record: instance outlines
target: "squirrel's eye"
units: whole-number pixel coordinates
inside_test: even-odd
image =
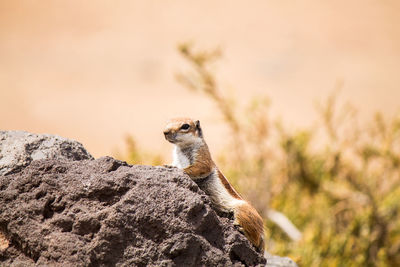
[[[186,130],[190,128],[190,125],[188,124],[183,124],[180,129],[185,130]]]

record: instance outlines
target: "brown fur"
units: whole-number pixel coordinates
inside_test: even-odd
[[[263,221],[259,214],[257,212],[249,203],[245,202],[245,203],[235,208],[235,220],[242,228],[245,235],[260,251],[264,251],[264,237],[263,239],[264,234]]]
[[[211,158],[210,158],[202,156],[199,155],[194,163],[188,167],[183,170],[194,180],[196,180],[196,178],[203,178],[211,174],[212,170],[213,172],[214,164]]]
[[[217,169],[219,179],[220,179],[225,188],[234,198],[238,199],[242,199],[242,198],[232,186],[222,173],[218,170]]]
[[[193,164],[183,170],[187,173],[185,174],[189,175],[193,180],[196,180],[198,178],[203,178],[211,174],[212,169],[210,165],[208,165],[204,162],[198,162],[195,164]]]

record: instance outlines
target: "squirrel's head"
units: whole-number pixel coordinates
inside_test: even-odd
[[[201,129],[199,120],[195,120],[188,118],[177,118],[169,120],[164,130],[164,134],[167,141],[177,145],[189,145],[195,143],[202,142],[203,140],[202,130]]]

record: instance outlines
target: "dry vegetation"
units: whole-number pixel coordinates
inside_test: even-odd
[[[321,115],[321,123],[314,129],[295,131],[286,128],[283,123],[273,123],[268,116],[268,99],[260,97],[254,100],[245,110],[241,110],[222,94],[215,75],[210,66],[220,55],[220,51],[194,51],[192,46],[186,44],[179,47],[180,54],[192,65],[191,73],[178,75],[178,80],[186,87],[199,93],[203,93],[217,105],[223,120],[230,129],[232,138],[226,148],[216,160],[226,175],[239,191],[253,203],[265,219],[267,247],[268,251],[274,254],[290,256],[301,266],[400,266],[400,116],[389,120],[378,114],[365,126],[359,127],[355,113],[349,108],[342,108],[338,112],[335,95],[331,97],[324,103],[319,105],[318,111]],[[145,162],[131,139],[129,162],[138,163],[158,164],[161,160],[159,156],[153,156]]]

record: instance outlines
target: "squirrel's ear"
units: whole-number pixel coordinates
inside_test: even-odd
[[[200,121],[198,120],[195,121],[196,131],[199,137],[202,137],[203,136],[201,127],[200,126]]]

